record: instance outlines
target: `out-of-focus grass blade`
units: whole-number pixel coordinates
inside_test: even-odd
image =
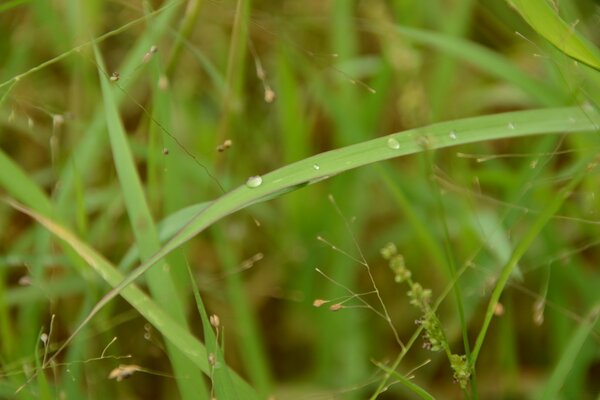
[[[192,271],[187,265],[197,307],[202,320],[205,345],[210,357],[215,364],[211,366],[212,370],[211,379],[216,398],[225,400],[238,399],[240,398],[231,379],[229,372],[225,367],[225,360],[223,352],[219,345],[217,336],[213,330],[213,327],[205,309],[195,280]],[[223,328],[217,325],[215,329],[219,330]]]
[[[597,70],[600,70],[600,53],[596,47],[576,31],[574,24],[570,25],[560,18],[560,17],[550,5],[547,0],[510,0],[509,2],[521,15],[528,24],[537,32],[563,53]]]
[[[553,372],[549,379],[545,382],[543,392],[538,398],[541,400],[548,400],[560,398],[559,392],[564,383],[566,378],[571,370],[576,359],[584,343],[594,328],[600,314],[600,306],[596,305],[589,313],[585,319],[583,320],[568,344],[565,348],[560,359],[555,367]]]
[[[524,91],[541,105],[555,106],[568,104],[568,96],[564,93],[552,86],[528,75],[500,55],[484,47],[457,37],[446,36],[424,30],[397,26],[393,29],[403,37],[421,43],[434,47],[440,51],[462,59],[467,62],[494,76],[512,83]]]
[[[596,163],[592,161],[592,157],[577,162],[573,178],[557,192],[555,196],[551,198],[537,217],[531,224],[526,233],[522,236],[512,252],[510,258],[503,267],[496,280],[496,283],[489,300],[484,320],[478,335],[470,357],[470,364],[474,369],[481,349],[501,295],[505,287],[517,264],[529,248],[545,226],[549,220],[559,209],[567,198],[590,170],[596,167]]]
[[[11,196],[16,198],[28,206],[37,210],[45,215],[51,215],[52,205],[43,192],[25,173],[19,166],[0,149],[0,186],[7,190]]]
[[[185,328],[179,324],[141,290],[134,284],[120,291],[120,294],[168,340],[174,344],[189,359],[206,374],[210,373],[206,349],[204,345],[199,341]],[[55,235],[64,241],[70,246],[110,285],[115,286],[125,278],[115,267],[92,248],[82,241],[70,231],[53,220],[42,215],[10,199],[3,199],[9,204],[16,209],[30,216]],[[242,379],[231,370],[230,376],[241,397],[245,399],[258,399],[256,392]]]
[[[0,4],[0,13],[9,10],[25,3],[27,3],[31,0],[9,0],[11,1],[7,1],[2,4]]]

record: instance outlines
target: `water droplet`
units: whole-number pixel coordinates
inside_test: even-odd
[[[318,170],[320,169],[320,166],[317,164],[313,164],[313,169]]]
[[[457,139],[457,135],[456,131],[452,130],[453,131],[450,131],[449,135],[450,139],[455,140]]]
[[[511,122],[510,121],[507,125],[508,129],[513,130],[515,129],[515,125]]]
[[[394,138],[390,138],[387,140],[387,144],[389,148],[394,149],[399,149],[400,147],[400,143]]]
[[[253,176],[249,177],[246,183],[246,185],[250,188],[254,188],[259,187],[262,183],[262,177],[257,175],[258,176]]]

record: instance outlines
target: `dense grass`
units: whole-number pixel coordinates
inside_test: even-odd
[[[367,398],[595,399],[600,388],[596,378],[599,362],[597,236],[600,207],[597,197],[598,98],[598,7],[591,1],[560,2],[483,0],[437,1],[181,1],[128,3],[96,1],[31,1],[0,3],[0,185],[5,198],[0,213],[3,224],[0,271],[0,398],[362,399]],[[125,371],[133,375],[128,380],[112,379]]]

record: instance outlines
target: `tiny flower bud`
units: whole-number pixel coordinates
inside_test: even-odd
[[[328,301],[321,299],[315,299],[313,302],[313,306],[316,307],[321,307],[322,305],[327,303]]]
[[[220,318],[215,314],[214,314],[209,317],[210,324],[215,328],[219,328],[220,324]]]

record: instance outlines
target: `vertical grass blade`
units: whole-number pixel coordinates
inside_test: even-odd
[[[142,260],[146,260],[160,249],[160,243],[136,168],[129,146],[128,140],[121,122],[113,92],[115,88],[110,86],[109,78],[104,75],[104,63],[97,47],[94,47],[97,63],[102,68],[99,72],[106,115],[106,123],[108,128],[112,152],[121,188],[131,225]],[[186,323],[185,315],[178,292],[175,286],[167,264],[161,261],[154,269],[148,271],[147,279],[151,292],[161,306],[180,324],[185,327]],[[196,366],[177,348],[172,343],[167,343],[167,350],[176,376],[183,377],[177,381],[183,399],[190,400],[201,398],[209,398],[202,377],[201,370]]]

